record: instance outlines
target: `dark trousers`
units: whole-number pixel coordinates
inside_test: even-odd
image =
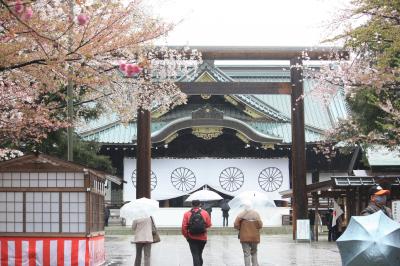
[[[188,241],[193,259],[193,266],[202,266],[203,264],[203,260],[202,256],[203,250],[207,241],[199,240],[189,239],[186,241]]]
[[[328,229],[328,241],[336,241],[337,237],[338,239],[337,232],[337,227],[335,226],[336,227],[332,227]]]
[[[228,226],[228,217],[223,216],[223,225],[224,227]]]
[[[144,265],[146,266],[150,266],[151,248],[151,243],[136,243],[136,256],[134,265],[136,266],[140,266],[141,265],[142,257],[142,251],[143,249],[144,257]]]

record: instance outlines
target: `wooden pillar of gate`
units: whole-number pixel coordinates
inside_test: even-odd
[[[136,180],[136,198],[138,199],[143,197],[150,198],[151,196],[151,128],[150,130],[151,122],[151,116],[150,111],[146,110],[138,110],[137,121],[137,143]]]
[[[300,57],[290,59],[291,73],[291,82],[292,86],[291,99],[292,132],[292,169],[291,173],[293,197],[292,207],[293,223],[293,239],[296,239],[296,235],[297,219],[307,219],[308,207],[308,200],[306,190],[306,162],[305,141],[304,118],[304,102],[303,97],[304,91],[303,86],[302,65],[302,61]]]

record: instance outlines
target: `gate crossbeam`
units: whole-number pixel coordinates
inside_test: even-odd
[[[291,82],[178,82],[174,84],[176,84],[181,90],[183,92],[188,95],[196,95],[205,94],[218,95],[241,94],[286,94],[291,95]]]

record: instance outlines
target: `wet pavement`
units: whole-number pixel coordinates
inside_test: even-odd
[[[261,235],[261,242],[258,247],[258,257],[260,266],[282,266],[297,265],[308,266],[315,265],[322,266],[341,265],[340,255],[335,242],[328,242],[324,237],[318,242],[303,242],[297,243],[291,239],[291,235]],[[210,235],[203,253],[204,266],[235,266],[244,265],[243,259],[243,255],[240,243],[235,235]],[[178,235],[161,235],[161,242],[153,245],[151,250],[152,258],[152,266],[188,266],[192,265],[192,260],[188,244],[182,236]],[[130,242],[134,236],[124,235],[116,235],[114,236],[107,236],[105,244],[106,250],[106,265],[133,265],[135,256],[135,245]]]

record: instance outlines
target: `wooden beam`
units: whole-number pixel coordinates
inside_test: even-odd
[[[318,191],[317,196],[320,198],[337,198],[341,196],[345,196],[346,194],[346,190],[338,191],[337,190],[333,191],[323,191],[323,190],[319,192]],[[288,193],[283,195],[282,198],[293,198],[293,194],[292,192],[288,192]],[[311,195],[309,191],[308,196],[310,196]]]
[[[138,199],[143,197],[150,198],[151,196],[151,128],[150,130],[151,122],[151,116],[149,110],[138,110],[137,135],[137,142],[138,146],[137,150],[136,183],[136,198]]]
[[[346,192],[344,191],[321,191],[320,195],[319,193],[318,196],[320,198],[337,198],[341,196],[345,195]]]
[[[205,60],[290,60],[299,57],[308,60],[332,60],[332,52],[336,52],[343,58],[349,58],[349,52],[344,50],[340,47],[307,47],[263,46],[191,46],[190,49],[196,49],[202,53],[202,59]],[[169,48],[178,49],[182,49],[182,47],[172,46]]]
[[[86,192],[87,189],[83,187],[0,187],[0,192]]]
[[[292,89],[290,82],[177,82],[176,85],[185,93],[189,95],[196,95],[205,94],[218,95],[241,94],[290,94]]]
[[[297,219],[308,219],[308,202],[306,186],[306,163],[305,159],[306,155],[305,150],[304,105],[303,95],[304,91],[303,86],[302,67],[291,67],[291,82],[293,86],[291,97],[292,139],[292,152],[291,156],[292,160],[292,178],[293,200],[292,204],[293,214],[293,238],[296,239],[296,227]],[[297,57],[289,61],[291,66],[301,66],[303,61]]]

